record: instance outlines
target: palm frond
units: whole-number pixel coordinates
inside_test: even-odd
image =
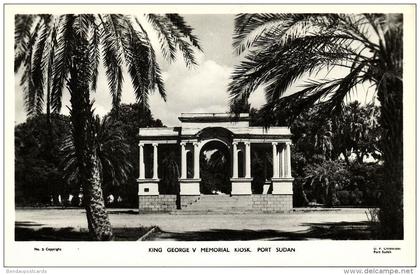
[[[51,15],[15,16],[15,72],[24,64],[25,66],[20,83],[24,87],[26,107],[28,112],[41,112],[43,107],[44,90],[47,90],[47,113],[61,111],[63,88],[70,83],[70,70],[72,69],[79,79],[79,83],[89,84],[88,90],[96,90],[99,63],[102,57],[106,73],[109,89],[112,96],[113,107],[117,108],[120,103],[123,83],[123,66],[126,65],[131,78],[137,99],[144,107],[148,108],[148,98],[151,93],[157,90],[165,101],[166,95],[162,75],[153,47],[147,33],[136,18],[134,22],[130,16],[119,14],[94,15],[90,14],[66,14],[62,15]],[[194,48],[201,49],[197,38],[193,33],[193,29],[187,25],[183,18],[177,14],[157,15],[152,14],[148,17],[154,28],[158,30],[162,46],[168,50],[168,55],[175,58],[177,51],[181,52],[185,60],[187,67],[196,64],[194,57]],[[78,58],[77,53],[84,54],[88,48],[88,58]],[[77,90],[77,83],[73,83],[73,90]],[[137,24],[141,30],[133,27]]]
[[[142,34],[134,29],[135,28],[129,27],[129,34],[124,40],[126,56],[126,60],[128,68],[128,71],[131,77],[132,82],[137,100],[142,106],[148,109],[149,107],[148,101],[151,90],[152,82],[151,74],[150,70],[151,66],[151,54],[149,48],[142,38]]]
[[[157,62],[155,53],[152,45],[148,35],[147,33],[137,18],[135,18],[135,20],[140,29],[142,33],[143,40],[149,49],[150,55],[150,71],[151,88],[154,89],[156,87],[161,97],[166,101],[166,92],[162,78],[161,71],[158,63]]]
[[[149,21],[155,30],[157,32],[160,44],[161,50],[163,55],[167,60],[171,61],[175,60],[176,56],[176,44],[173,38],[171,33],[168,28],[167,24],[169,20],[164,20],[166,19],[162,16],[154,14],[147,14],[147,17]]]
[[[171,22],[183,35],[189,39],[193,46],[202,51],[202,49],[200,45],[199,40],[197,36],[193,34],[193,28],[187,24],[183,18],[183,17],[178,14],[166,14],[166,16]]]
[[[19,69],[26,56],[28,48],[28,43],[32,35],[31,33],[31,29],[33,25],[36,20],[35,16],[31,15],[21,14],[16,14],[15,17],[15,40],[14,44],[15,56],[15,63],[14,67],[15,73]]]
[[[193,46],[184,38],[185,36],[172,22],[168,17],[160,15],[152,14],[148,14],[149,21],[151,22],[161,39],[165,43],[161,43],[161,48],[163,53],[166,58],[170,60],[174,60],[176,56],[176,47],[182,54],[185,62],[188,68],[197,64],[195,60]]]
[[[35,20],[34,16],[30,14],[16,14],[14,24],[15,22],[15,44],[14,46],[15,50],[29,39],[31,35],[31,29],[33,24]]]
[[[57,20],[55,17],[53,20],[54,22],[52,27],[51,28],[51,34],[47,43],[46,44],[46,48],[45,53],[46,57],[43,59],[48,63],[43,65],[43,66],[47,67],[46,78],[47,83],[46,87],[47,91],[46,106],[47,120],[49,120],[49,117],[51,113],[51,103],[52,85],[53,77],[54,79],[53,72],[55,56],[55,51],[57,44]]]
[[[305,73],[321,69],[325,67],[337,65],[337,61],[345,60],[354,53],[348,51],[345,45],[350,42],[345,38],[327,35],[325,36],[306,36],[297,38],[289,42],[279,49],[276,45],[271,45],[257,52],[251,51],[234,71],[232,75],[232,81],[228,88],[233,101],[244,94],[249,95],[261,85],[266,84],[270,87],[266,90],[269,95],[267,98],[279,98],[293,82]]]
[[[127,27],[125,23],[124,16],[119,14],[113,14],[111,15],[106,15],[104,20],[102,20],[103,39],[102,40],[103,46],[102,48],[104,60],[104,64],[108,81],[108,85],[111,93],[113,106],[118,108],[121,98],[123,79],[122,67],[123,61],[123,47],[122,40]]]
[[[84,39],[87,39],[88,37],[91,25],[94,23],[94,16],[91,14],[76,14],[75,17],[73,26],[76,37],[80,37]]]
[[[261,39],[276,37],[276,39],[288,40],[290,35],[298,38],[298,34],[304,34],[309,18],[313,15],[305,14],[240,14],[235,19],[235,30],[233,40],[233,46],[238,55],[246,50],[256,46],[255,44]]]
[[[375,65],[380,59],[384,60],[392,55],[385,51],[386,45],[381,46],[371,36],[374,20],[383,20],[382,16],[342,14],[239,14],[235,20],[234,46],[239,54],[248,49],[248,52],[241,63],[236,67],[231,77],[232,81],[229,85],[229,90],[232,107],[238,102],[245,100],[260,86],[264,87],[267,103],[263,109],[268,121],[276,121],[272,112],[278,111],[282,108],[294,114],[293,108],[300,110],[323,99],[327,112],[339,111],[346,95],[359,83],[366,81],[373,81],[378,83],[389,75],[376,73],[385,71]],[[337,67],[341,67],[350,71],[349,75],[329,83],[318,83],[313,87],[308,87],[291,96],[283,97],[286,90],[296,81],[306,75],[311,76],[325,69],[328,74]],[[387,32],[375,23],[375,30],[384,38]],[[398,41],[393,48],[398,54]],[[395,60],[402,60],[399,55]],[[292,101],[301,102],[294,105]],[[394,41],[388,37],[387,41]],[[388,59],[388,64],[393,62]],[[283,110],[281,114],[286,115]]]
[[[38,31],[42,25],[42,20],[38,20],[38,21],[35,27],[35,32],[32,33],[28,41],[27,46],[27,51],[24,62],[25,68],[24,72],[23,72],[20,84],[24,87],[25,105],[26,112],[30,116],[36,114],[37,112],[38,101],[40,100],[39,94],[39,90],[35,89],[35,81],[33,77],[33,57],[37,40],[39,35]]]
[[[345,77],[328,80],[308,80],[303,90],[301,90],[291,95],[279,98],[269,98],[268,102],[261,110],[261,115],[267,127],[271,124],[280,125],[289,124],[299,116],[303,112],[317,104],[319,110],[317,113],[320,117],[325,116],[337,115],[341,110],[344,98],[349,92],[353,88],[362,81],[359,75],[365,65],[366,64],[360,64],[356,70],[350,71]]]
[[[35,49],[32,62],[33,62],[32,70],[31,74],[32,74],[31,78],[33,79],[33,86],[35,97],[36,95],[34,106],[35,104],[35,111],[38,115],[42,112],[44,100],[44,82],[46,77],[46,73],[48,68],[48,60],[49,56],[48,54],[49,46],[46,45],[48,39],[51,33],[51,27],[52,15],[42,15],[43,23],[37,43]]]
[[[68,14],[66,15],[60,16],[60,28],[57,34],[57,44],[54,61],[53,72],[53,82],[51,94],[51,106],[53,111],[58,113],[61,110],[62,102],[61,102],[65,79],[69,71],[73,54],[73,42],[75,38],[74,36],[73,25],[76,17],[72,14]]]
[[[339,84],[336,90],[332,94],[329,99],[321,103],[321,111],[328,115],[339,114],[343,107],[344,99],[349,92],[356,87],[356,85],[363,81],[359,76],[360,73],[367,64],[361,63],[355,67],[355,69],[350,71],[348,75],[340,79]]]
[[[102,36],[100,32],[104,31],[103,30],[99,28],[95,23],[92,29],[92,34],[90,37],[90,59],[92,63],[92,73],[91,88],[94,92],[95,91],[97,86],[98,70],[100,59],[100,49],[101,39],[100,39]]]

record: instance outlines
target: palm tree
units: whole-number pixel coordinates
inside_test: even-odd
[[[120,105],[123,80],[123,69],[126,67],[132,83],[137,100],[143,108],[148,108],[148,97],[153,91],[157,91],[165,99],[166,94],[154,51],[147,33],[138,19],[133,16],[118,14],[70,14],[58,15],[41,14],[37,15],[15,15],[15,73],[23,66],[21,84],[24,88],[26,111],[31,115],[42,112],[44,103],[44,92],[46,92],[46,112],[61,112],[63,88],[66,87],[71,96],[70,103],[73,142],[79,171],[79,181],[83,190],[89,230],[95,240],[112,240],[112,230],[105,207],[101,186],[100,164],[96,144],[93,110],[90,95],[96,88],[99,64],[102,58],[114,107]],[[161,49],[164,56],[169,60],[174,60],[178,49],[182,54],[187,66],[195,65],[194,48],[200,49],[197,38],[192,34],[192,30],[178,14],[168,14],[164,15],[148,14],[146,17],[158,34]]]
[[[347,96],[360,84],[365,83],[374,86],[381,110],[380,124],[384,130],[382,141],[384,165],[387,181],[383,183],[384,194],[380,215],[383,238],[401,239],[403,235],[403,204],[402,197],[403,183],[402,92],[402,45],[403,19],[401,14],[240,14],[235,18],[234,46],[238,54],[246,53],[244,59],[235,69],[229,89],[232,99],[232,105],[245,99],[260,86],[264,87],[267,103],[262,109],[268,124],[277,124],[281,119],[281,114],[286,114],[292,119],[301,112],[317,103],[321,104],[323,113],[329,115],[340,112]],[[284,95],[290,85],[306,78],[306,85],[298,91],[289,95]],[[337,69],[345,75],[322,80],[314,74],[321,72],[329,72]]]
[[[113,121],[110,116],[106,116],[101,119],[97,115],[95,118],[94,124],[96,136],[96,151],[98,156],[102,178],[102,190],[110,189],[114,186],[119,186],[127,183],[128,176],[133,167],[129,161],[130,146],[126,143],[120,123]],[[67,184],[72,185],[76,183],[76,186],[81,186],[78,184],[79,176],[79,168],[77,164],[77,160],[72,136],[68,135],[64,140],[60,149],[62,158],[62,165],[64,173],[64,178]]]
[[[161,175],[161,180],[162,184],[159,184],[159,193],[166,194],[179,194],[179,188],[178,179],[180,176],[180,168],[178,164],[179,162],[176,155],[174,151],[171,150],[170,152],[164,152],[163,156],[160,175]]]

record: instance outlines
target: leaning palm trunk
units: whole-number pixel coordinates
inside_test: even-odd
[[[97,155],[95,143],[95,128],[94,130],[92,105],[89,95],[89,82],[85,80],[89,75],[88,67],[85,63],[89,62],[88,54],[87,41],[82,38],[75,39],[76,47],[70,71],[70,79],[68,83],[68,88],[71,94],[71,119],[73,127],[73,137],[78,168],[79,168],[79,178],[83,191],[83,202],[86,212],[89,231],[93,240],[111,240],[113,236],[111,226],[105,206],[101,184],[101,177],[99,161]]]
[[[381,225],[382,237],[389,239],[403,239],[403,119],[402,96],[402,83],[398,79],[384,84],[378,96],[381,104],[381,124],[384,130],[382,144],[383,149],[385,182],[383,184],[383,196],[381,200],[381,210],[379,214]]]
[[[111,225],[109,219],[105,206],[102,189],[100,175],[99,162],[95,152],[89,152],[85,164],[86,170],[79,175],[84,177],[82,188],[83,188],[84,199],[83,202],[86,210],[88,226],[92,239],[101,241],[112,240],[113,237]]]

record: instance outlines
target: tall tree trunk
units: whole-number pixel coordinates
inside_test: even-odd
[[[403,239],[403,110],[402,99],[403,91],[402,82],[398,80],[391,80],[387,79],[379,88],[378,98],[381,104],[381,113],[380,122],[383,129],[382,143],[384,162],[384,172],[383,193],[379,217],[381,224],[382,238],[387,239]]]
[[[83,191],[83,202],[86,212],[89,231],[94,240],[110,240],[113,238],[112,229],[106,209],[102,191],[101,180],[100,165],[96,150],[96,140],[93,119],[92,103],[90,102],[89,83],[89,63],[87,41],[80,37],[74,37],[75,47],[70,72],[70,79],[68,83],[68,87],[71,94],[71,118],[73,129],[73,138],[79,171],[79,178]]]

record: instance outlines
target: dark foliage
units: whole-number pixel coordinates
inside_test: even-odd
[[[231,96],[231,105],[235,106],[239,102],[245,102],[258,87],[264,87],[267,104],[261,109],[264,125],[284,125],[284,121],[290,123],[304,111],[318,103],[321,107],[320,114],[328,116],[335,115],[341,112],[346,98],[362,83],[374,86],[380,106],[381,114],[379,123],[382,128],[381,146],[386,182],[383,183],[383,192],[380,215],[382,238],[403,239],[403,126],[402,113],[403,77],[402,73],[403,55],[403,14],[239,14],[236,18],[233,44],[239,54],[245,53],[243,60],[234,70],[229,88]],[[322,79],[316,74],[323,71],[327,73],[337,68],[346,74],[342,76]],[[294,93],[287,95],[286,90],[298,80],[306,80],[306,85]]]
[[[18,206],[26,205],[55,204],[59,203],[59,196],[64,203],[64,198],[72,191],[64,182],[62,178],[63,170],[57,165],[60,161],[60,150],[61,142],[70,132],[70,121],[67,116],[53,114],[50,120],[52,128],[48,124],[47,115],[40,115],[30,118],[24,123],[20,124],[15,127],[15,201]]]
[[[380,149],[380,128],[377,123],[379,116],[378,107],[371,105],[362,106],[357,101],[343,107],[343,112],[334,117],[318,116],[319,106],[315,106],[297,117],[290,126],[293,134],[292,159],[292,174],[295,179],[294,184],[294,205],[298,207],[318,204],[326,206],[378,206],[382,188],[383,178],[383,168]],[[271,155],[269,151],[265,152],[266,158],[260,148],[253,156],[254,191],[260,190],[264,175],[271,171],[271,168],[264,172],[262,167],[270,165]],[[251,125],[261,125],[261,111],[251,109]]]
[[[218,142],[208,142],[202,149],[200,157],[200,173],[202,181],[200,184],[200,193],[207,194],[211,194],[215,192],[219,192],[227,194],[230,194],[231,190],[230,177],[231,171],[230,160],[230,156],[229,152],[226,147],[222,143]]]

